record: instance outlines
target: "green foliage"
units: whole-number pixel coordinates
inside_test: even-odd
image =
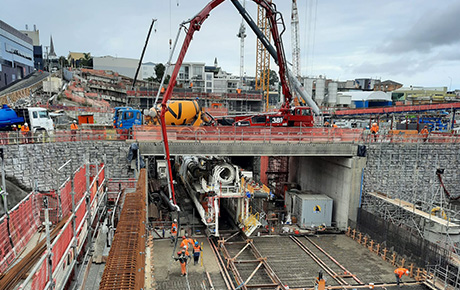
[[[79,59],[80,61],[80,67],[88,68],[92,69],[93,67],[93,60],[90,54],[91,53],[84,53],[84,57]]]
[[[274,87],[275,83],[279,82],[279,78],[277,72],[273,71],[275,70],[270,70],[269,79],[269,85]]]
[[[156,65],[154,69],[155,70],[156,78],[155,80],[158,82],[161,82],[163,76],[165,72],[165,66],[161,63],[160,63]]]

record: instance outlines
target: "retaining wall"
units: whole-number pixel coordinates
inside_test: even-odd
[[[46,191],[53,189],[62,184],[70,175],[74,170],[84,163],[84,153],[89,154],[91,162],[103,162],[104,155],[106,156],[107,168],[107,177],[132,177],[133,174],[126,158],[129,150],[129,145],[123,141],[88,141],[80,142],[67,142],[53,143],[12,145],[4,146],[5,168],[6,176],[14,177],[23,185],[32,189],[35,180],[40,191]],[[70,164],[66,166],[59,172],[56,170],[69,160],[71,160]]]

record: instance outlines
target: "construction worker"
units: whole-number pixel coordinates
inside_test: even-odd
[[[186,268],[187,261],[189,257],[186,247],[183,247],[182,250],[177,253],[178,257],[173,259],[180,262],[181,268],[181,276],[186,276],[187,273]]]
[[[427,126],[423,126],[425,127],[420,131],[420,135],[423,137],[423,141],[426,142],[428,138],[429,132],[427,128]]]
[[[334,121],[332,127],[334,128],[338,128],[338,127]]]
[[[374,141],[378,140],[377,139],[377,134],[379,130],[379,127],[377,123],[373,123],[370,129],[372,135],[373,133],[374,137]]]
[[[324,127],[330,127],[330,123],[327,121],[324,122]]]
[[[193,248],[193,255],[194,261],[194,265],[198,264],[199,259],[201,251],[201,246],[200,246],[198,241],[195,241]]]
[[[394,273],[395,273],[396,280],[398,287],[402,281],[402,276],[405,275],[409,276],[409,270],[405,268],[400,267],[400,268],[395,269]]]
[[[178,226],[177,221],[175,218],[174,220],[171,227],[171,244],[174,244],[177,238],[177,232]]]
[[[78,128],[78,126],[76,120],[74,120],[70,127],[71,129],[71,138],[74,142],[76,139],[76,135]]]
[[[189,246],[190,245],[188,244],[193,245],[193,239],[187,238],[187,237],[185,234],[182,238],[182,241],[180,245],[181,248],[185,247],[188,251]]]
[[[24,139],[24,143],[30,143],[29,137],[30,135],[30,130],[27,123],[23,123],[25,124],[21,127],[21,132],[23,135]]]

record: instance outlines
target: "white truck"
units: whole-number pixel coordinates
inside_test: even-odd
[[[31,132],[40,139],[41,138],[51,135],[54,131],[54,124],[48,113],[47,109],[39,107],[29,107],[31,108],[15,109],[18,117],[23,117],[26,124],[27,122]]]

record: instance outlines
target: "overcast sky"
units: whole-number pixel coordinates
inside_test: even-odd
[[[389,0],[385,1],[369,0],[297,0],[299,13],[302,74],[312,76],[324,75],[328,78],[343,80],[359,78],[377,78],[383,80],[391,79],[407,86],[445,86],[460,89],[460,1],[456,0]],[[90,52],[94,57],[107,55],[139,59],[152,18],[157,20],[143,62],[166,63],[169,55],[169,38],[174,40],[180,23],[194,16],[210,1],[204,0],[139,0],[133,1],[109,0],[51,1],[22,0],[3,3],[0,10],[0,19],[17,29],[23,30],[28,23],[30,31],[35,23],[40,32],[41,45],[49,45],[49,39],[52,34],[57,55],[67,55],[69,51]],[[228,0],[215,9],[204,23],[202,29],[196,33],[185,59],[191,62],[204,62],[211,66],[217,56],[219,66],[226,71],[239,75],[240,52],[240,40],[236,37],[242,19],[229,0]],[[287,60],[292,61],[291,44],[291,0],[273,0],[284,17],[286,28],[283,38]],[[254,77],[256,41],[252,31],[246,26],[248,36],[245,41],[245,73]],[[247,1],[246,6],[253,18],[257,18],[256,7],[253,1]],[[272,69],[278,70],[273,62]]]

